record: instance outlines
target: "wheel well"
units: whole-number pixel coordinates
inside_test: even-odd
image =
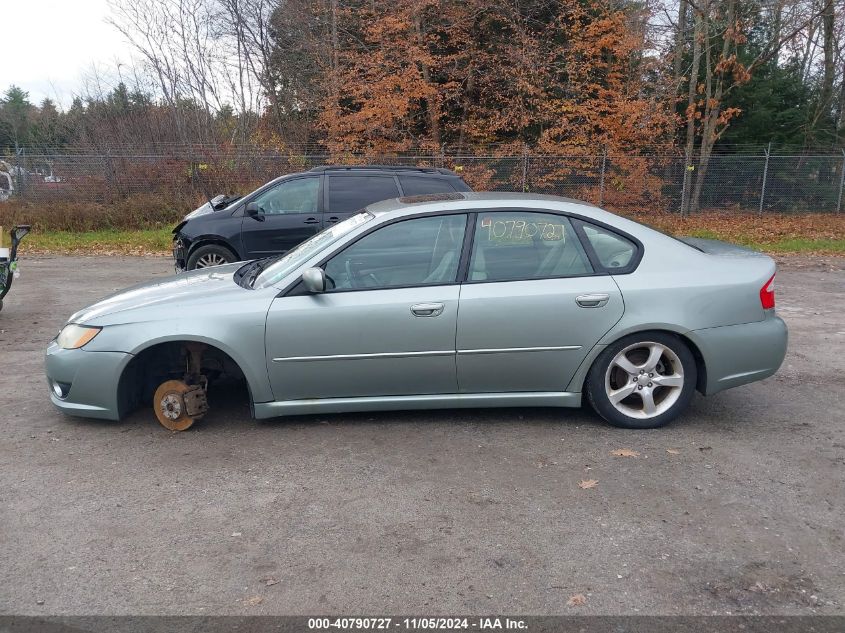
[[[187,255],[189,257],[199,248],[206,246],[213,245],[219,246],[227,249],[235,256],[236,260],[240,260],[240,256],[236,249],[224,240],[223,239],[210,237],[212,238],[200,238],[192,243]]]
[[[121,374],[118,384],[118,410],[121,418],[145,402],[151,401],[155,389],[166,380],[182,378],[186,372],[188,353],[186,345],[194,341],[170,341],[153,345],[136,354]],[[239,365],[227,354],[214,346],[202,343],[204,347],[201,357],[201,372],[208,377],[209,383],[224,377],[235,381],[242,382],[250,388]]]
[[[697,378],[696,389],[704,395],[707,382],[707,370],[705,362],[700,350],[692,340],[682,334],[674,333],[677,336],[686,344],[695,359],[697,371]]]

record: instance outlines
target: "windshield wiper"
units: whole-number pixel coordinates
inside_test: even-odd
[[[254,261],[248,270],[244,272],[244,277],[246,277],[246,281],[244,285],[246,287],[252,288],[257,278],[273,261],[279,257],[278,255],[267,257]]]

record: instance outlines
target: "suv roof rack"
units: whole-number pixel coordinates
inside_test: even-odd
[[[426,173],[433,173],[454,176],[458,176],[455,172],[446,168],[391,165],[383,165],[377,164],[375,165],[325,165],[312,168],[308,171],[315,172],[340,171],[376,170],[393,171],[414,171]]]

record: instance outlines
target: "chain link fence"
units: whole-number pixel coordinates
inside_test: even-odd
[[[677,155],[631,155],[609,154],[558,156],[521,155],[497,156],[456,155],[447,152],[401,156],[330,156],[326,154],[303,154],[242,147],[227,149],[191,148],[151,152],[123,149],[98,152],[75,150],[47,152],[25,149],[0,158],[0,202],[11,199],[58,204],[62,202],[109,204],[135,196],[153,196],[168,204],[183,207],[219,193],[246,192],[273,178],[330,163],[411,165],[454,168],[474,189],[555,194],[585,200],[613,210],[679,212],[685,193],[693,199],[691,210],[766,213],[842,212],[845,154],[809,155],[712,155],[702,177],[697,158],[689,162]]]

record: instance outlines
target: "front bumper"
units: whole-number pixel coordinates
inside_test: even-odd
[[[131,354],[120,352],[95,352],[82,349],[66,350],[59,347],[55,342],[51,342],[47,349],[45,361],[46,372],[51,401],[62,413],[74,416],[112,420],[119,420],[121,416],[119,390],[119,381],[124,369],[133,357]],[[58,383],[64,394],[61,398],[54,392],[54,386]]]
[[[178,273],[185,271],[187,266],[188,251],[188,247],[182,238],[175,237],[173,241],[172,252],[175,270]]]
[[[772,312],[762,321],[729,326],[718,327],[691,331],[687,335],[696,344],[704,359],[706,370],[705,396],[727,389],[763,379],[773,375],[780,367],[786,354],[788,335],[786,324]]]

